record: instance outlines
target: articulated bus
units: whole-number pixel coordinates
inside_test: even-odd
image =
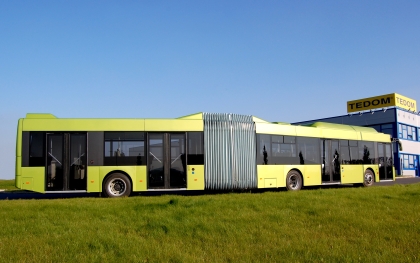
[[[339,184],[358,184],[370,187],[375,182],[395,179],[391,139],[389,135],[378,132],[372,128],[318,122],[306,127],[277,122],[268,122],[254,116],[233,114],[198,113],[174,119],[70,119],[58,118],[51,114],[29,114],[18,121],[16,156],[16,187],[41,193],[86,192],[97,192],[109,197],[129,196],[132,192],[182,190],[224,190],[274,188],[286,188],[293,191],[308,186]]]

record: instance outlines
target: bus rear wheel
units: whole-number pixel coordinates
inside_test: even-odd
[[[300,174],[296,171],[289,171],[289,172],[286,177],[286,186],[287,190],[293,191],[297,191],[301,189],[302,187],[302,178]]]
[[[107,177],[104,183],[103,188],[103,194],[107,197],[118,197],[129,196],[131,193],[131,183],[127,176],[121,173],[114,173]]]
[[[372,172],[373,171],[367,170],[366,169],[364,176],[363,186],[366,187],[372,186],[374,183],[374,176]]]

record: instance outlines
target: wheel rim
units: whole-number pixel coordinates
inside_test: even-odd
[[[366,173],[365,176],[365,183],[369,185],[371,185],[373,182],[373,178],[372,174],[368,173]]]
[[[289,182],[289,187],[292,189],[297,189],[299,186],[299,179],[297,175],[292,175],[291,177],[290,175]]]
[[[124,180],[117,178],[110,180],[110,182],[108,188],[111,195],[116,196],[120,196],[124,194],[126,190],[126,183]]]

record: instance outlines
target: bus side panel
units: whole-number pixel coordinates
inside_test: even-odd
[[[100,171],[99,166],[88,166],[87,171],[87,192],[100,192],[101,190],[102,180],[99,180],[100,175]]]
[[[20,178],[22,174],[22,169],[21,165],[22,159],[21,157],[16,157],[15,172],[16,181],[15,182],[15,186],[18,188],[20,188],[20,184],[18,184],[18,178]]]
[[[257,165],[257,176],[258,180],[257,187],[261,188],[284,187],[285,185],[283,174],[284,166],[282,165]]]
[[[140,131],[144,130],[144,119],[25,119],[23,126],[23,131],[102,131]]]
[[[279,134],[283,135],[296,136],[296,126],[288,125],[281,125],[269,123],[256,123],[256,133],[259,134]]]
[[[395,181],[395,176],[396,172],[395,171],[395,166],[393,166],[393,181]]]
[[[21,189],[21,180],[22,180],[20,175],[16,175],[15,180],[15,187]]]
[[[362,134],[362,140],[371,141],[378,141],[389,142],[390,140],[390,136],[388,134],[374,133],[369,133],[365,132],[363,133]]]
[[[132,185],[133,191],[146,191],[147,189],[147,166],[136,166],[136,170],[135,174],[132,175],[132,181],[133,187]]]
[[[341,165],[341,183],[343,184],[356,183],[363,183],[364,177],[364,169],[363,165]]]
[[[174,131],[184,132],[187,131],[203,131],[203,125],[204,125],[202,120],[198,120],[166,119],[148,119],[146,120],[145,121],[145,130],[148,131],[169,131],[167,132]]]
[[[303,184],[304,186],[308,186],[321,185],[321,180],[322,182],[321,175],[321,165],[305,165],[301,170],[303,178]]]
[[[19,119],[18,123],[17,132],[16,150],[16,157],[21,157],[22,155],[22,133],[23,119]]]
[[[45,193],[45,168],[43,167],[22,167],[22,174],[19,181],[20,187],[17,187],[25,190],[29,190],[41,193]]]
[[[188,165],[187,168],[187,190],[204,190],[205,186],[204,171],[204,165]]]
[[[16,149],[15,156],[16,154],[15,173],[15,185],[17,188],[21,188],[20,180],[22,178],[20,177],[22,173],[21,169],[22,161],[21,157],[22,155],[22,133],[23,119],[19,119],[18,122],[17,132],[16,145]]]

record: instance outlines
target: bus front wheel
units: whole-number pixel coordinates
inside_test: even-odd
[[[373,171],[367,170],[366,169],[364,176],[363,186],[368,187],[373,185],[374,183],[374,176],[372,172]]]
[[[118,197],[129,196],[131,193],[131,183],[127,176],[121,173],[114,173],[107,177],[104,183],[103,188],[103,192],[106,197]]]
[[[296,191],[300,190],[302,187],[302,178],[300,174],[296,171],[292,170],[294,171],[289,171],[289,172],[286,177],[286,186],[287,190]]]

